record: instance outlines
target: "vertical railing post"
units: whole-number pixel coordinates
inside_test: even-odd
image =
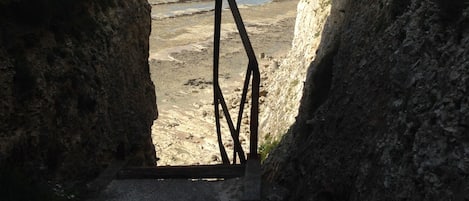
[[[215,0],[215,10],[214,39],[213,62],[213,81],[214,103],[214,107],[216,126],[217,138],[221,156],[223,164],[229,164],[229,159],[227,155],[226,151],[222,142],[221,130],[220,125],[219,99],[220,94],[218,93],[218,89],[219,83],[218,85],[219,57],[220,42],[221,26],[222,0]]]

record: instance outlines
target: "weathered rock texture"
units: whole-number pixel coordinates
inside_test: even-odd
[[[154,88],[149,76],[148,57],[148,39],[150,32],[150,7],[145,0],[128,0],[124,1],[110,0],[103,1],[73,0],[64,1],[58,0],[21,0],[11,1],[1,0],[0,6],[0,163],[3,168],[18,168],[30,170],[56,180],[85,180],[95,177],[111,160],[126,158],[133,165],[155,165],[155,152],[150,136],[151,125],[157,115]]]
[[[414,0],[410,1],[384,0],[373,1],[319,1],[332,3],[331,14],[327,20],[317,57],[309,67],[297,120],[265,165],[265,176],[290,188],[290,200],[469,200],[469,95],[469,1]],[[310,22],[299,21],[297,27]],[[314,1],[302,0],[312,6]],[[312,40],[306,36],[303,40]]]
[[[288,129],[295,121],[297,115],[307,69],[310,63],[316,57],[316,50],[321,40],[321,33],[331,9],[330,3],[323,1],[299,1],[297,8],[297,17],[292,44],[292,49],[289,53],[288,57],[280,63],[280,66],[269,66],[270,72],[267,72],[268,76],[261,77],[268,80],[263,80],[266,89],[269,93],[261,107],[263,107],[260,116],[260,127],[261,140],[269,139],[275,141],[280,139],[282,135],[286,133]]]

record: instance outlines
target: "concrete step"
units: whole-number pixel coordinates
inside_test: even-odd
[[[221,180],[214,179],[210,180],[175,179],[138,179],[114,180],[95,198],[89,201],[239,201],[242,195],[243,179],[241,178],[231,178],[233,179]]]

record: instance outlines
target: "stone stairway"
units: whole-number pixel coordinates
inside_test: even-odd
[[[248,160],[246,165],[212,165],[190,166],[173,166],[149,168],[123,168],[126,162],[115,162],[108,167],[96,180],[88,185],[89,189],[94,192],[94,196],[87,200],[92,201],[147,201],[208,201],[212,200],[225,201],[254,201],[261,200],[261,173],[260,162],[257,160]]]
[[[243,178],[231,178],[233,179],[221,180],[202,180],[180,179],[136,179],[114,180],[101,192],[97,198],[92,199],[92,201],[239,201],[242,196]]]

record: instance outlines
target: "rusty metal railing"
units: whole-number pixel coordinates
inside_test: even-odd
[[[237,119],[236,128],[230,114],[218,81],[219,69],[219,58],[222,10],[222,0],[215,0],[215,13],[213,63],[213,77],[214,105],[216,126],[217,138],[223,164],[229,164],[230,162],[222,141],[222,137],[220,125],[220,105],[227,122],[234,145],[233,160],[233,164],[237,164],[237,156],[239,157],[241,165],[246,163],[246,157],[242,148],[239,138],[242,117],[247,96],[249,85],[252,78],[251,91],[250,131],[250,144],[248,158],[257,158],[258,132],[259,95],[260,75],[257,60],[246,30],[242,18],[235,0],[228,0],[229,6],[232,13],[246,53],[249,60],[246,75],[242,92],[240,106]]]

